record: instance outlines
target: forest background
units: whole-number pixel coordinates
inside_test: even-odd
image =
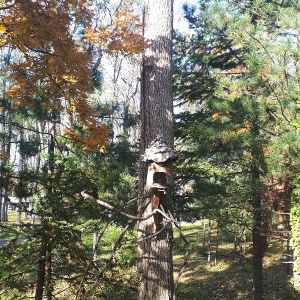
[[[1,236],[8,241],[1,249],[1,295],[3,299],[41,298],[54,299],[105,299],[117,281],[117,267],[135,269],[135,223],[118,212],[125,211],[129,215],[135,215],[138,190],[139,139],[140,63],[144,47],[140,1],[121,1],[117,3],[106,1],[65,0],[55,1],[11,1],[1,0],[0,5],[0,44],[1,72],[0,150]],[[174,171],[175,187],[173,194],[173,211],[178,221],[203,221],[202,231],[216,234],[215,252],[219,244],[218,237],[226,235],[234,245],[234,250],[244,263],[250,257],[255,299],[263,299],[263,259],[268,250],[268,242],[275,238],[282,242],[286,259],[287,273],[295,287],[299,285],[297,256],[299,252],[299,116],[299,4],[295,1],[211,1],[197,1],[196,6],[184,5],[184,14],[189,25],[189,31],[176,28],[173,41],[173,74],[175,117],[175,147],[179,155]],[[128,299],[135,299],[136,279],[133,274],[129,280],[131,289],[127,291]],[[208,250],[208,263],[211,264],[211,241],[209,237],[203,244]],[[11,209],[16,210],[14,223],[8,218]],[[98,205],[96,198],[116,208]],[[89,193],[90,199],[82,197],[82,192]],[[106,257],[101,256],[110,247]],[[105,72],[104,66],[109,68],[111,72]]]

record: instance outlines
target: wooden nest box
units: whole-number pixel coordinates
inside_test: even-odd
[[[174,185],[173,173],[172,168],[172,162],[177,159],[178,156],[175,150],[174,150],[168,146],[162,137],[158,137],[153,141],[152,141],[146,150],[142,158],[148,165],[146,186],[149,188],[153,188],[164,189],[171,187]]]

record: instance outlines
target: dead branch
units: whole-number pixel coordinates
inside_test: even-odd
[[[153,216],[157,212],[161,214],[165,219],[169,221],[160,230],[156,232],[151,235],[141,239],[138,239],[134,242],[142,242],[146,240],[154,237],[164,230],[168,223],[172,222],[177,229],[179,233],[180,237],[185,242],[186,248],[185,256],[183,265],[179,271],[178,275],[175,281],[175,291],[177,288],[180,277],[184,271],[187,264],[189,253],[189,244],[182,232],[175,219],[170,211],[168,211],[168,215],[160,209],[155,209],[149,214],[143,217],[139,216],[134,216],[117,209],[113,206],[102,200],[93,197],[89,195],[84,192],[81,192],[81,196],[85,199],[90,200],[108,209],[128,218],[132,220],[146,220]],[[127,225],[116,243],[107,262],[97,277],[94,283],[89,292],[91,292],[99,282],[103,275],[108,265],[113,259],[116,250],[121,244],[125,232],[129,229],[129,225]],[[75,296],[74,300],[78,298]],[[123,243],[124,244],[127,242]]]
[[[161,229],[152,234],[147,236],[147,237],[134,240],[135,241],[129,241],[131,242],[135,242],[139,243],[147,240],[156,236],[164,230],[165,230],[166,226],[171,222],[167,222]],[[170,220],[169,218],[168,220]]]
[[[122,211],[117,209],[113,206],[102,200],[98,199],[95,198],[89,195],[84,192],[81,192],[81,196],[82,195],[84,199],[87,199],[92,201],[98,204],[107,208],[108,209],[128,218],[132,220],[136,220],[140,221],[149,219],[151,217],[158,212],[159,213],[163,215],[166,219],[170,220],[170,218],[163,212],[159,209],[155,209],[149,214],[145,216],[136,216],[128,214]]]

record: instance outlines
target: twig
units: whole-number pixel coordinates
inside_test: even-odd
[[[95,265],[93,261],[94,256],[96,251],[97,251],[97,248],[96,246],[92,253],[91,260],[90,260],[88,265],[87,266],[84,274],[81,280],[78,288],[76,293],[74,297],[74,300],[77,300],[80,295],[80,293],[84,284],[84,282],[89,271],[92,265]],[[107,222],[105,227],[102,231],[102,232],[98,238],[97,236],[97,247],[99,242],[101,240],[109,224],[109,222]]]
[[[173,223],[177,229],[179,233],[180,237],[184,242],[186,246],[185,249],[185,255],[183,264],[179,271],[176,279],[174,283],[174,287],[176,292],[178,286],[179,280],[187,265],[189,253],[189,244],[185,237],[184,236],[181,230],[173,216],[169,210],[169,216],[170,214]]]
[[[128,229],[129,229],[130,225],[128,224],[120,235],[113,248],[111,252],[111,254],[109,258],[102,269],[102,270],[98,275],[95,280],[94,283],[90,289],[86,294],[87,295],[92,292],[99,283],[101,278],[102,278],[106,270],[109,265],[113,260],[115,256],[115,253],[117,249],[121,244],[121,242],[124,236]]]
[[[257,42],[258,42],[265,52],[269,58],[270,58],[271,62],[275,64],[274,60],[269,52],[266,48],[266,46],[257,38],[248,31],[246,30],[244,30],[249,36]]]

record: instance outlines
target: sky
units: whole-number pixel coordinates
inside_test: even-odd
[[[179,29],[178,28],[186,30],[188,29],[188,24],[186,20],[184,19],[182,10],[182,6],[184,3],[195,4],[193,5],[197,4],[198,0],[174,0],[174,25],[173,25],[175,29]]]

